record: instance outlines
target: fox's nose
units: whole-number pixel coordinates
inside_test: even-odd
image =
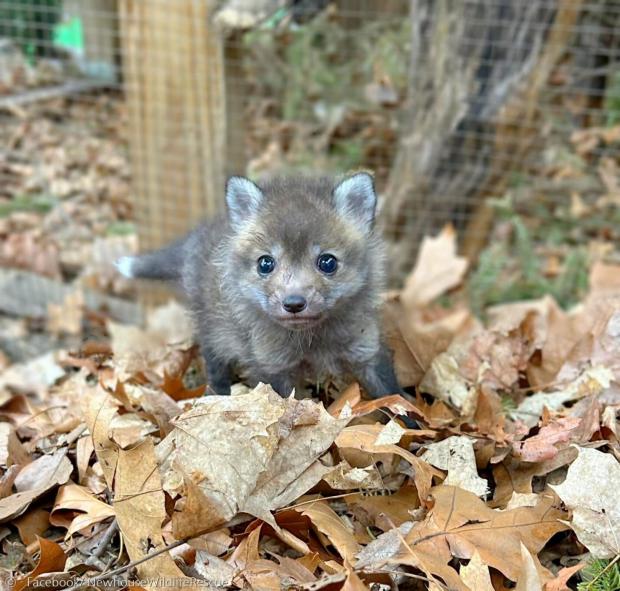
[[[282,303],[283,307],[287,312],[294,313],[298,313],[302,311],[306,308],[307,304],[306,300],[303,296],[299,295],[289,295],[284,298]]]

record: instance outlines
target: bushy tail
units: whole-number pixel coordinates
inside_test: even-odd
[[[182,239],[168,246],[156,251],[136,256],[130,256],[122,257],[116,261],[115,265],[121,274],[129,278],[153,279],[158,280],[177,281],[181,279],[182,272],[184,261],[184,255],[186,239]]]

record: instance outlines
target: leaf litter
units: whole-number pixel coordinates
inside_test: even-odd
[[[443,339],[433,345],[434,357],[407,374],[407,355],[397,356],[398,371],[411,377],[409,394],[367,402],[356,384],[341,392],[328,388],[329,409],[313,398],[281,398],[266,383],[250,389],[236,385],[231,397],[204,396],[196,376],[199,359],[181,309],[171,303],[153,313],[143,329],[109,322],[110,346],[48,357],[43,380],[13,365],[0,375],[4,393],[0,439],[1,482],[0,518],[8,530],[0,544],[21,549],[15,570],[22,577],[90,577],[100,583],[113,577],[120,586],[157,576],[206,587],[279,589],[288,586],[311,589],[331,585],[362,590],[378,583],[420,588],[485,590],[514,585],[522,589],[562,588],[583,562],[560,549],[570,546],[575,556],[612,557],[618,554],[617,475],[620,470],[617,419],[620,402],[617,322],[620,291],[601,287],[601,274],[594,268],[593,288],[582,306],[561,314],[551,298],[493,308],[484,324],[458,303],[460,321],[436,324],[455,312],[437,310],[437,298],[457,285],[446,277],[465,266],[448,246],[444,261],[446,274],[423,257],[436,257],[437,244],[454,244],[454,233],[448,230],[422,253],[409,285],[441,277],[437,288],[416,301],[405,291],[389,295],[388,306],[402,307],[390,335],[404,343],[413,334],[441,332]],[[398,418],[409,413],[423,428],[407,429]]]
[[[449,228],[423,242],[418,261],[403,289],[385,294],[385,324],[400,380],[410,394],[369,402],[355,383],[341,391],[329,386],[320,399],[279,398],[267,384],[251,390],[237,385],[232,397],[203,396],[200,363],[183,310],[173,303],[154,311],[142,329],[99,317],[86,307],[83,290],[95,286],[120,294],[131,289],[109,269],[109,253],[133,252],[136,235],[114,234],[131,217],[128,163],[113,138],[123,134],[125,114],[109,96],[97,100],[97,126],[112,118],[117,123],[95,139],[75,135],[67,142],[54,117],[92,117],[79,104],[48,104],[49,116],[34,112],[7,127],[27,163],[29,154],[40,153],[40,167],[8,162],[2,203],[11,209],[0,221],[1,263],[61,280],[78,277],[63,301],[47,306],[47,331],[59,339],[83,335],[84,323],[97,322],[107,342],[86,343],[80,349],[35,355],[21,363],[0,362],[0,542],[4,555],[0,567],[17,576],[15,589],[25,589],[34,577],[56,582],[88,575],[94,584],[112,580],[120,587],[157,576],[205,587],[274,589],[369,588],[378,585],[416,589],[566,589],[589,557],[612,558],[618,555],[618,414],[620,410],[620,269],[614,260],[593,260],[588,292],[578,306],[564,310],[551,296],[485,307],[483,322],[459,294],[468,278],[469,261],[457,254],[455,231]],[[616,163],[602,159],[598,171],[604,194],[595,205],[573,197],[574,216],[618,202]],[[577,152],[589,158],[595,144],[618,141],[602,129],[573,137]],[[397,417],[406,413],[420,423],[421,430],[407,429]],[[23,202],[10,198],[19,191],[29,198]]]

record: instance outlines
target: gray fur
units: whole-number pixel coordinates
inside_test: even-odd
[[[132,275],[138,277],[163,277],[175,280],[185,293],[208,370],[210,388],[219,394],[229,394],[231,369],[240,368],[251,383],[261,381],[272,384],[281,395],[287,395],[304,379],[319,380],[331,375],[356,377],[373,397],[400,391],[392,366],[390,353],[384,346],[379,323],[380,295],[384,285],[384,251],[382,241],[373,226],[376,199],[371,177],[361,174],[337,183],[328,178],[276,178],[258,186],[240,177],[232,177],[227,186],[228,216],[207,222],[169,248],[135,259],[131,266]],[[292,293],[303,295],[308,301],[307,309],[293,317],[283,312],[282,299]],[[340,263],[337,271],[328,277],[316,268],[317,255],[326,252],[334,254]],[[276,259],[276,269],[268,276],[259,275],[256,266],[257,259],[267,253]],[[157,274],[156,266],[166,270]]]

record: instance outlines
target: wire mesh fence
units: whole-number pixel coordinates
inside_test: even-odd
[[[339,174],[358,169],[373,170],[381,201],[381,224],[390,246],[391,282],[398,284],[413,264],[421,238],[450,222],[458,229],[463,250],[479,262],[477,290],[490,302],[503,297],[499,267],[518,249],[523,259],[537,259],[537,273],[578,284],[581,249],[597,248],[614,257],[608,245],[618,239],[620,135],[620,6],[615,0],[339,0],[229,0],[221,3],[208,0],[0,0],[0,206],[1,264],[0,313],[30,317],[68,333],[67,311],[78,299],[89,311],[78,334],[90,336],[102,328],[101,310],[123,320],[135,320],[140,310],[131,303],[134,287],[117,276],[111,263],[120,254],[161,245],[222,208],[224,180],[228,174],[248,174],[251,178],[297,171]],[[527,267],[529,290],[537,279]]]

